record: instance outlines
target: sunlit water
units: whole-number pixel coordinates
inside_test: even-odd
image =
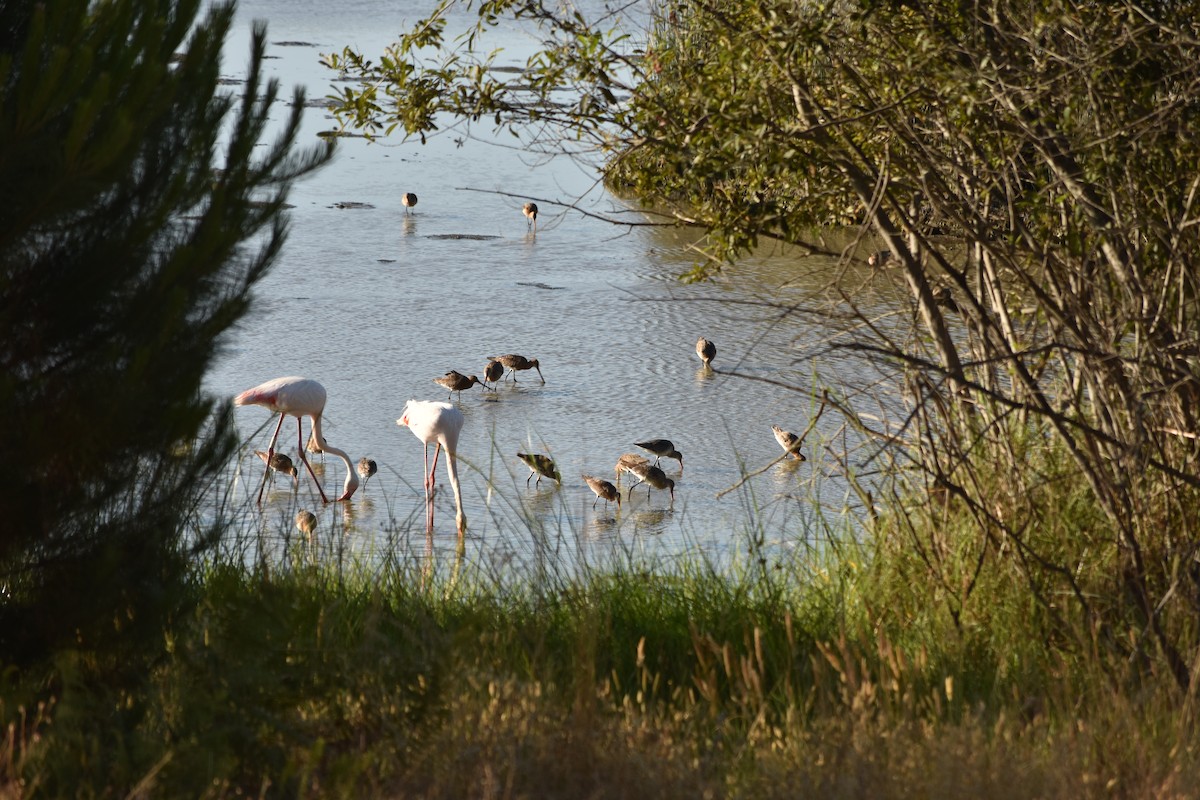
[[[832,261],[765,254],[744,260],[719,281],[685,286],[676,279],[696,261],[677,230],[612,225],[566,208],[568,203],[607,217],[625,207],[596,184],[595,171],[570,160],[533,158],[506,135],[490,145],[486,128],[450,130],[427,143],[343,138],[334,163],[294,188],[289,239],[272,272],[257,286],[255,309],[226,342],[226,349],[207,379],[208,392],[227,397],[275,376],[302,375],[320,380],[328,390],[325,436],[354,457],[374,458],[381,472],[348,503],[322,506],[310,479],[272,481],[262,510],[247,515],[261,531],[288,531],[297,507],[318,513],[320,535],[339,537],[338,550],[371,557],[400,548],[425,548],[421,442],[396,423],[407,399],[447,400],[447,393],[431,381],[451,369],[481,376],[487,356],[513,352],[540,359],[545,385],[530,370],[488,392],[475,387],[454,399],[467,418],[459,453],[469,527],[466,547],[489,564],[534,563],[551,553],[571,563],[633,552],[665,559],[698,552],[718,561],[745,550],[752,539],[782,549],[811,546],[817,515],[835,518],[855,502],[843,477],[842,459],[857,441],[831,412],[823,416],[805,444],[806,463],[782,462],[718,499],[718,494],[781,455],[770,426],[803,432],[826,385],[870,386],[879,377],[860,361],[820,356],[831,333],[776,309],[725,302],[807,303],[834,266]],[[351,44],[374,58],[428,8],[393,2],[243,1],[222,70],[229,79],[244,77],[251,19],[268,21],[268,73],[285,87],[305,86],[310,100],[330,93],[335,76],[319,65],[319,55]],[[673,460],[662,464],[676,483],[676,498],[640,487],[620,511],[595,499],[579,476],[585,472],[614,480],[613,465],[637,440],[670,438],[685,457],[683,474]],[[236,411],[247,449],[229,483],[235,506],[250,508],[264,467],[251,451],[264,448],[275,425],[262,407]],[[440,463],[434,550],[452,549],[456,540],[452,497]],[[549,453],[558,463],[564,484],[529,485],[517,451]],[[506,47],[501,63],[521,64],[537,42],[529,31],[505,28],[491,45]],[[304,144],[337,124],[326,110],[305,110]],[[716,373],[703,370],[693,347],[701,334],[717,344]],[[339,459],[324,458],[325,492],[336,495],[345,473]],[[541,206],[538,232],[531,234],[519,209],[527,197]],[[296,423],[288,419],[279,448],[296,457]],[[420,195],[412,216],[405,217],[399,196],[408,190]],[[863,395],[865,404],[888,402],[882,385],[879,398]],[[727,369],[771,382],[727,376]]]

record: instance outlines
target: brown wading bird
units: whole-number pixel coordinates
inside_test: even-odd
[[[776,440],[788,455],[792,456],[800,461],[806,461],[805,456],[798,451],[803,442],[800,437],[793,433],[787,431],[776,425],[772,425],[772,429]]]
[[[271,469],[291,476],[294,480],[298,480],[298,471],[290,457],[283,453],[275,453],[269,456],[266,451],[255,450],[254,453]]]
[[[626,453],[619,458],[614,468],[617,482],[619,485],[621,473],[626,472],[634,474],[634,467],[648,463],[648,459],[638,454],[632,453]]]
[[[409,192],[402,195],[401,202],[405,209],[405,215],[409,215],[409,209],[416,206],[418,202],[417,194]]]
[[[314,533],[317,523],[317,518],[313,513],[307,510],[302,510],[297,513],[295,520],[296,527],[310,539]]]
[[[454,392],[460,392],[467,389],[476,384],[483,385],[475,375],[467,376],[462,374],[452,369],[442,377],[433,379],[434,382],[449,390],[448,401]]]
[[[306,452],[313,454],[317,454],[321,455],[322,464],[324,461],[324,450],[321,448],[324,443],[324,437],[322,437],[320,445],[315,435],[310,435],[310,436],[305,448]]]
[[[596,498],[593,503],[593,509],[600,498],[606,499],[606,510],[610,501],[616,501],[619,510],[621,506],[621,497],[617,488],[611,482],[585,474],[582,477],[592,491],[596,494]]]
[[[271,380],[243,392],[234,399],[234,405],[258,405],[280,415],[278,424],[267,449],[267,464],[275,454],[274,448],[285,418],[290,415],[296,417],[299,455],[315,483],[324,503],[329,502],[301,447],[304,441],[302,434],[302,418],[309,415],[312,425],[311,432],[314,440],[320,443],[321,450],[336,455],[344,461],[347,471],[343,492],[336,501],[348,501],[359,486],[350,457],[343,451],[327,443],[321,432],[321,421],[327,398],[326,389],[318,381],[296,376],[290,376]],[[260,504],[269,468],[257,497]]]
[[[503,376],[505,369],[503,364],[495,360],[489,360],[484,370],[484,380],[492,382],[494,385]]]
[[[867,260],[868,265],[874,267],[881,267],[888,266],[890,262],[894,261],[894,256],[889,250],[882,250],[871,254]]]
[[[711,367],[711,363],[716,353],[716,347],[712,342],[701,336],[696,343],[696,353],[703,363],[704,367]]]
[[[548,456],[540,454],[529,454],[517,452],[517,456],[522,459],[532,472],[527,478],[527,484],[534,474],[539,475],[535,486],[539,485],[542,476],[548,477],[561,485],[561,478],[552,459]]]
[[[673,444],[670,440],[662,439],[654,439],[641,442],[635,442],[636,446],[643,448],[656,455],[655,466],[662,457],[677,459],[679,463],[681,472],[683,468],[683,458],[681,453],[675,449]]]
[[[362,481],[364,489],[369,478],[378,473],[378,465],[374,460],[364,457],[358,463],[356,467],[357,473]]]
[[[669,490],[672,504],[674,500],[674,481],[666,476],[664,472],[656,466],[643,463],[632,468],[631,472],[638,477],[638,481],[631,486],[629,492],[630,498],[634,489],[641,483],[645,482],[648,486],[647,495],[649,499],[651,487],[661,490],[665,489]]]
[[[543,384],[545,383],[544,377],[540,371],[540,366],[537,359],[530,359],[518,354],[507,354],[498,356],[486,356],[489,360],[498,362],[504,367],[509,369],[509,373],[513,376],[514,383],[516,381],[515,372],[526,370],[533,368],[538,372]]]
[[[522,212],[527,219],[527,227],[531,227],[536,234],[537,224],[538,208],[536,204],[532,202],[526,202],[522,208]]]

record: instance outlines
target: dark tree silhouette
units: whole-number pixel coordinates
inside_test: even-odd
[[[232,23],[232,5],[215,6],[198,22],[200,0],[118,0],[100,3],[22,1],[5,3],[0,38],[0,421],[0,649],[10,661],[41,657],[64,643],[86,649],[153,641],[181,595],[189,554],[211,540],[216,522],[196,516],[197,500],[211,487],[234,447],[228,404],[201,395],[201,381],[226,331],[247,311],[250,287],[264,275],[283,242],[285,197],[292,181],[324,163],[331,152],[325,144],[299,154],[294,146],[302,105],[299,94],[272,147],[259,149],[279,85],[260,80],[266,32],[256,28],[246,82],[237,88],[220,84],[220,50]]]

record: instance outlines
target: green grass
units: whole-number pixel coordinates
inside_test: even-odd
[[[844,536],[832,547],[766,559],[753,547],[728,571],[694,559],[665,572],[631,558],[624,564],[503,579],[472,564],[434,566],[399,557],[368,564],[308,557],[299,541],[283,564],[249,566],[236,547],[195,575],[193,605],[164,632],[164,650],[154,662],[115,665],[107,654],[67,653],[40,672],[8,670],[0,687],[8,734],[0,755],[0,798],[79,796],[184,797],[896,797],[1188,797],[1200,783],[1191,697],[1181,698],[1166,679],[1117,683],[1102,662],[1041,637],[1037,608],[1004,572],[988,572],[956,624],[946,612],[945,587],[923,582],[922,562],[885,523],[869,545]],[[940,532],[948,542],[969,540],[949,527]]]

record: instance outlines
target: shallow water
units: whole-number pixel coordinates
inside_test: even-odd
[[[329,390],[324,423],[327,440],[352,454],[376,459],[381,471],[350,503],[322,507],[310,480],[273,482],[257,526],[278,530],[302,506],[319,513],[319,529],[345,537],[339,548],[370,555],[408,546],[408,530],[423,531],[422,444],[396,421],[408,399],[447,400],[432,380],[450,369],[481,376],[487,356],[513,352],[540,359],[545,385],[530,370],[488,392],[475,386],[454,401],[467,417],[459,452],[471,546],[499,563],[565,549],[571,558],[648,550],[666,557],[699,549],[720,559],[754,539],[784,547],[810,544],[812,518],[853,505],[838,462],[855,443],[832,413],[824,415],[805,446],[808,462],[782,462],[718,500],[717,494],[781,455],[770,426],[804,431],[822,385],[869,385],[878,377],[863,363],[824,351],[830,332],[780,310],[734,302],[807,303],[835,265],[829,260],[765,253],[746,259],[721,280],[694,286],[676,281],[694,263],[685,234],[675,230],[611,225],[567,208],[573,202],[592,214],[612,215],[626,207],[597,186],[594,171],[571,160],[532,157],[506,135],[493,145],[485,129],[455,130],[421,143],[342,138],[334,163],[294,188],[289,239],[270,275],[257,286],[255,309],[231,337],[205,387],[216,396],[230,396],[271,378],[292,374],[316,378]],[[319,55],[352,44],[373,57],[426,9],[390,2],[243,1],[222,71],[232,79],[243,78],[251,19],[268,21],[268,77],[278,77],[285,90],[304,84],[311,99],[329,94],[334,76],[319,65]],[[598,504],[579,476],[584,471],[612,480],[614,462],[642,439],[668,437],[685,456],[683,474],[673,460],[662,464],[676,481],[676,499],[639,488],[621,511]],[[250,450],[264,449],[274,425],[265,409],[247,406],[236,413],[248,447],[231,484],[235,504],[256,493],[263,466]],[[548,452],[558,463],[564,485],[528,486],[518,451]],[[455,540],[453,502],[440,464],[434,548],[451,548]],[[520,64],[537,42],[528,31],[504,29],[502,63]],[[325,109],[306,109],[303,141],[336,125]],[[703,371],[693,349],[701,334],[717,344],[716,372]],[[345,471],[337,458],[324,459],[325,491],[337,493]],[[542,207],[537,234],[528,231],[520,209],[526,197]],[[296,456],[296,424],[284,424],[280,449]],[[406,218],[399,199],[408,190],[420,195],[414,213]],[[774,383],[723,375],[733,370]]]

